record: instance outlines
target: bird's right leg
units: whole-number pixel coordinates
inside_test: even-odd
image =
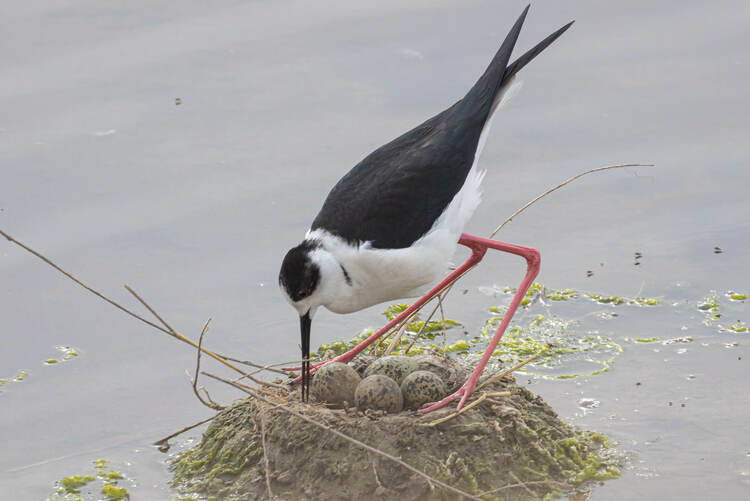
[[[487,250],[486,246],[477,245],[473,242],[462,239],[459,243],[470,248],[472,252],[469,258],[426,294],[372,335],[350,350],[332,359],[316,363],[310,368],[310,374],[314,373],[316,369],[325,364],[332,362],[337,362],[348,363],[366,348],[389,331],[395,326],[405,320],[426,303],[440,293],[473,267],[480,262]],[[292,367],[284,370],[300,370],[302,367]],[[301,380],[301,376],[294,381],[296,382]]]

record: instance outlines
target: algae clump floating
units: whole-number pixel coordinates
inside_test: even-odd
[[[81,475],[79,474],[61,478],[56,484],[56,490],[54,494],[48,497],[46,501],[81,501],[92,500],[121,501],[130,500],[130,494],[127,488],[120,484],[123,482],[134,483],[133,479],[126,478],[123,474],[114,470],[108,461],[104,459],[98,459],[93,462],[95,473]],[[92,488],[94,483],[99,484]],[[85,486],[87,492],[83,492]]]

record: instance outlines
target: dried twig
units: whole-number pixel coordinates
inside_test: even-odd
[[[226,379],[204,372],[203,374],[207,376],[223,382],[243,391],[257,399],[274,406],[284,411],[329,432],[362,448],[386,458],[398,464],[412,472],[426,479],[430,484],[434,484],[440,486],[464,497],[468,499],[481,500],[476,496],[472,495],[439,480],[410,465],[399,458],[364,443],[322,423],[317,422],[309,417],[291,409],[284,405],[272,401],[259,394],[255,391]]]
[[[535,499],[540,499],[538,495],[527,486],[527,484],[520,480],[513,472],[509,470],[509,475],[523,488]]]
[[[233,357],[218,353],[216,354],[227,360],[231,361],[259,369],[248,374],[253,375],[265,371],[273,372],[281,375],[288,376],[288,372],[282,371],[284,370],[275,369],[275,367],[301,363],[301,361],[294,361],[288,362],[263,365],[258,364],[251,361],[238,359]]]
[[[439,308],[439,303],[435,305],[435,306],[430,314],[425,321],[422,326],[413,338],[412,341],[405,351],[406,356],[410,350],[418,340],[428,324]],[[445,292],[442,293],[445,294]]]
[[[23,249],[37,257],[70,279],[79,285],[95,295],[119,309],[129,315],[161,331],[171,335],[169,331],[162,327],[150,321],[128,309],[89,286],[68,272],[63,269],[46,257],[17,240],[0,229],[0,234],[12,243],[16,244]]]
[[[447,335],[445,325],[445,317],[442,300],[443,300],[443,296],[438,294],[437,299],[441,315],[443,340],[443,353],[445,353],[447,346]]]
[[[371,456],[371,454],[368,450],[368,458],[370,459],[376,483],[376,485],[382,489],[383,487],[378,474],[377,471],[375,463]]]
[[[480,493],[478,496],[482,497],[486,495],[493,494],[507,489],[532,485],[547,485],[551,484],[556,485],[564,489],[570,489],[571,487],[568,483],[560,482],[549,479],[549,480],[530,481],[524,482],[518,482],[513,484],[509,484],[501,487]]]
[[[628,167],[650,167],[655,164],[622,164],[620,165],[613,165],[591,169],[570,178],[558,185],[546,191],[532,200],[516,211],[494,230],[488,238],[492,238],[508,223],[534,203],[547,195],[588,174],[611,169],[616,169]]]
[[[400,341],[404,333],[410,324],[410,321],[413,316],[411,316],[403,322],[396,335],[391,342],[385,351],[383,356],[389,356]]]
[[[208,422],[214,419],[217,416],[215,415],[200,421],[192,425],[185,427],[180,430],[165,437],[153,443],[153,445],[158,446],[162,446],[167,444],[168,440],[177,436],[196,427]]]
[[[486,380],[477,386],[476,391],[487,385],[494,382],[498,381],[507,375],[519,369],[537,358],[541,355],[541,351],[537,353],[518,364],[495,375],[491,376]]]
[[[268,495],[269,499],[275,499],[271,488],[270,477],[270,470],[268,458],[266,442],[265,437],[266,433],[265,428],[264,409],[260,407],[259,412],[259,417],[261,425],[261,439],[263,451],[265,478]]]
[[[130,310],[86,284],[56,264],[51,260],[17,240],[0,229],[0,234],[8,240],[40,259],[82,287],[125,313],[158,330],[172,336],[197,348],[197,344],[170,328],[162,318],[136,294],[132,290],[128,288],[139,300],[145,306],[166,326],[164,327],[159,325]],[[245,373],[216,354],[202,347],[201,351],[241,374],[245,375]],[[279,386],[252,379],[259,384],[266,385]]]
[[[192,386],[194,393],[200,402],[206,406],[215,410],[222,410],[224,407],[213,401],[205,388],[203,388],[209,401],[207,402],[202,398],[198,390],[197,385],[200,368],[201,353],[202,353],[201,349],[204,336],[207,332],[211,320],[209,317],[202,330],[199,339],[196,360],[196,367],[194,376],[192,379]]]
[[[129,286],[125,284],[125,288],[145,307],[160,321],[161,321],[168,330],[166,332],[178,339],[194,347],[209,356],[246,377],[257,384],[277,388],[282,386],[275,384],[260,380],[251,376],[227,361],[215,353],[199,346],[195,342],[181,334],[169,326],[148,303]],[[159,329],[163,331],[164,329]]]
[[[428,423],[420,424],[418,426],[433,427],[452,419],[474,407],[485,400],[489,397],[506,397],[511,395],[511,391],[506,391],[502,392],[483,393],[475,400],[466,405],[461,409],[443,417],[430,422]]]
[[[417,310],[411,315],[407,317],[397,324],[390,329],[375,342],[371,345],[369,352],[370,355],[375,355],[378,349],[396,332],[398,332],[410,323],[412,318],[414,317],[419,310]]]

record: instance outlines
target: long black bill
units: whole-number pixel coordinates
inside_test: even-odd
[[[302,384],[301,388],[302,402],[307,402],[309,398],[309,393],[310,363],[309,359],[310,353],[310,339],[311,319],[309,311],[300,317],[301,337],[302,361]]]

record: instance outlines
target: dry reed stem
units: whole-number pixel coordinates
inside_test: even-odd
[[[520,480],[513,472],[509,470],[509,475],[522,487],[535,499],[540,499],[538,495],[527,486],[527,484]]]
[[[266,371],[273,372],[281,375],[288,376],[288,373],[282,370],[276,369],[274,367],[300,363],[302,361],[295,361],[263,365],[258,364],[251,361],[238,359],[222,354],[216,353],[226,360],[235,362],[252,367],[258,370],[248,373],[251,375]]]
[[[383,488],[383,486],[380,480],[379,476],[377,472],[376,467],[374,460],[373,460],[370,452],[368,450],[368,457],[370,460],[372,467],[376,484],[378,487]]]
[[[507,375],[519,369],[537,358],[542,354],[539,352],[523,361],[518,364],[495,375],[491,376],[486,380],[477,386],[476,390],[480,389],[488,384],[498,381]]]
[[[204,325],[199,337],[196,361],[196,367],[194,376],[192,379],[192,384],[193,392],[201,403],[208,407],[218,411],[223,409],[224,407],[213,401],[205,388],[203,388],[209,401],[207,403],[201,396],[198,390],[197,385],[200,368],[201,350],[203,339],[208,330],[211,319],[209,318],[207,322]],[[167,326],[166,322],[162,322]]]
[[[412,317],[411,315],[406,321],[404,321],[402,325],[385,351],[383,356],[389,356],[400,341],[404,333],[410,324],[410,321]]]
[[[8,240],[40,259],[73,281],[90,292],[119,309],[129,315],[143,322],[148,325],[168,334],[173,335],[168,330],[150,321],[128,309],[89,286],[68,272],[64,270],[48,258],[27,246],[0,229],[0,234]]]
[[[565,489],[570,489],[571,487],[569,484],[552,480],[542,480],[538,481],[534,481],[520,482],[514,484],[510,484],[478,494],[480,497],[491,494],[496,493],[508,489],[518,487],[522,487],[532,485],[546,485],[553,484]]]
[[[443,296],[439,294],[437,297],[438,301],[438,305],[440,310],[442,323],[443,345],[443,353],[445,353],[447,345],[447,335],[445,325],[445,316],[443,306]]]
[[[48,258],[14,238],[2,230],[0,230],[0,234],[8,240],[40,259],[88,291],[129,315],[154,328],[160,331],[170,335],[197,348],[197,344],[173,330],[171,330],[167,327],[163,327],[126,308],[93,288],[63,269]],[[201,351],[241,374],[245,375],[247,374],[209,350],[202,348]],[[168,326],[145,302],[130,289],[129,289],[139,300],[145,306],[163,323]],[[277,386],[271,384],[250,378],[259,384]]]
[[[280,385],[259,380],[251,376],[227,361],[215,353],[200,346],[190,339],[184,336],[177,331],[171,328],[156,312],[146,301],[131,288],[127,285],[124,287],[146,308],[169,329],[167,332],[176,338],[194,347],[209,356],[246,377],[259,385],[280,388]]]
[[[266,442],[265,437],[266,436],[264,415],[265,411],[263,408],[260,408],[259,413],[259,417],[261,425],[261,439],[263,451],[265,478],[266,485],[269,499],[275,499],[271,488],[270,477],[270,470],[268,458]]]
[[[412,341],[405,351],[404,355],[408,355],[408,353],[413,346],[420,337],[427,325],[435,314],[439,308],[439,303],[435,305],[435,306],[430,314],[425,321],[422,326],[412,339]]]
[[[292,415],[329,432],[357,446],[386,458],[398,464],[412,472],[424,478],[431,484],[437,485],[469,499],[480,500],[480,498],[443,482],[433,477],[410,465],[399,458],[385,452],[362,442],[322,423],[316,421],[282,404],[274,402],[264,397],[253,390],[223,378],[203,372],[207,376],[223,382],[232,386],[264,402],[274,406]]]
[[[154,442],[153,445],[157,446],[166,445],[169,439],[173,438],[183,433],[212,420],[217,416],[215,415],[200,421],[194,424],[183,428],[178,431],[167,436],[161,439]]]
[[[618,165],[613,165],[590,169],[570,178],[558,185],[546,191],[529,202],[516,211],[501,224],[490,234],[489,238],[493,238],[502,228],[514,218],[533,204],[542,198],[574,181],[588,174],[611,169],[616,169],[630,167],[650,167],[655,165],[653,164],[622,164]]]
[[[419,426],[432,427],[436,426],[456,417],[461,414],[474,407],[485,400],[489,397],[507,397],[511,395],[511,391],[499,392],[483,393],[475,400],[466,405],[461,409],[448,415],[433,421],[429,423],[419,424]]]

